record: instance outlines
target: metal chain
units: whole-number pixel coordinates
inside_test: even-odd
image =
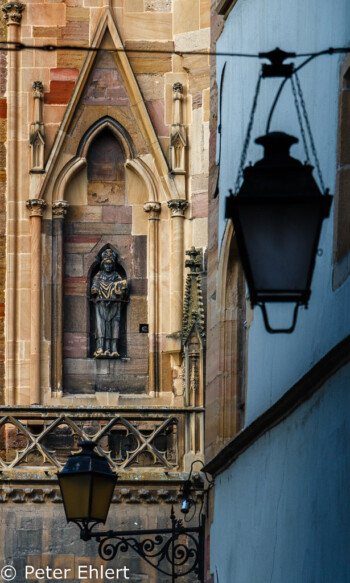
[[[294,81],[293,76],[290,78],[294,99],[295,105],[301,132],[302,139],[305,151],[306,157],[306,161],[309,165],[310,163],[310,159],[308,147],[301,115],[299,105],[298,98]]]
[[[299,79],[297,74],[295,71],[295,77],[299,95],[301,105],[306,125],[309,135],[311,145],[311,149],[315,160],[315,164],[320,183],[323,194],[326,191],[325,186],[322,175],[320,166],[314,141],[307,113],[302,91]]]
[[[240,163],[236,180],[234,192],[237,194],[240,187],[241,182],[243,178],[243,171],[246,160],[253,124],[257,103],[260,87],[262,77],[262,73],[260,73],[257,83],[251,111],[245,139],[242,153]]]

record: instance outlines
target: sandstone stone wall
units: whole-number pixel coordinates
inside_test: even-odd
[[[122,71],[109,26],[104,35],[100,28],[107,9],[100,0],[69,0],[50,4],[40,0],[26,4],[19,29],[19,38],[24,44],[70,46],[56,51],[23,50],[18,57],[18,133],[17,137],[18,157],[13,161],[19,189],[7,193],[7,208],[13,209],[8,221],[8,234],[14,268],[7,284],[7,295],[9,299],[7,380],[10,385],[7,400],[23,404],[29,402],[34,368],[33,339],[32,279],[33,251],[29,218],[24,206],[28,198],[43,198],[47,204],[43,210],[41,267],[42,271],[41,294],[40,391],[50,399],[52,380],[52,346],[55,314],[51,311],[53,262],[52,245],[52,204],[57,194],[55,190],[59,174],[72,157],[79,156],[79,145],[86,131],[103,116],[115,119],[127,131],[135,148],[135,154],[151,172],[161,207],[153,259],[150,258],[149,217],[142,208],[150,197],[142,180],[131,168],[125,172],[125,199],[120,200],[114,184],[87,179],[86,168],[69,180],[64,195],[70,204],[64,228],[65,282],[64,333],[65,383],[70,394],[95,391],[107,386],[102,377],[115,376],[112,364],[101,366],[101,373],[93,383],[91,363],[76,362],[92,352],[88,337],[87,278],[93,255],[108,241],[121,249],[121,255],[133,257],[128,274],[133,283],[127,319],[129,340],[125,340],[124,356],[132,354],[133,364],[123,363],[130,382],[123,390],[140,392],[147,390],[147,374],[157,360],[158,389],[181,402],[183,367],[179,337],[181,324],[185,253],[192,245],[202,249],[205,258],[207,244],[209,129],[209,56],[185,54],[190,51],[207,51],[210,41],[210,0],[113,0],[110,12],[129,60],[131,72]],[[43,82],[42,121],[44,125],[46,170],[42,173],[31,174],[29,139],[34,114],[33,81]],[[186,130],[185,176],[172,176],[170,165],[170,137],[174,120],[174,82],[183,85],[182,123]],[[179,240],[168,201],[179,198],[188,200]],[[149,323],[150,313],[158,320],[156,345],[136,331],[141,323]],[[155,300],[149,278],[150,261],[156,262],[159,299]],[[86,77],[86,63],[90,53],[82,49],[97,46],[90,72]],[[140,97],[131,91],[134,75],[140,92]]]
[[[4,402],[4,385],[5,381],[4,374],[4,361],[5,345],[4,328],[5,306],[5,288],[6,266],[6,204],[5,200],[6,186],[6,144],[7,128],[6,124],[7,110],[6,94],[7,64],[7,57],[6,52],[0,50],[0,214],[1,218],[0,225],[0,403]],[[6,41],[6,27],[2,18],[0,24],[0,41]]]

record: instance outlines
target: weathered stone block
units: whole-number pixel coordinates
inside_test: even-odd
[[[44,103],[49,104],[66,104],[68,103],[75,85],[75,82],[71,81],[52,81],[50,84],[50,92],[44,94]]]
[[[88,330],[89,306],[88,298],[76,295],[73,295],[64,297],[64,332],[78,332],[83,333]]]
[[[116,206],[104,206],[102,210],[103,210],[103,223],[132,223],[132,207]]]
[[[147,278],[147,236],[134,236],[133,253],[133,263],[132,261],[133,269],[133,278]]]
[[[63,349],[64,357],[71,358],[86,358],[87,354],[88,344],[88,335],[86,334],[75,333],[65,332],[63,340]]]
[[[81,277],[84,275],[83,270],[83,260],[81,255],[75,253],[71,254],[66,253],[65,256],[64,267],[65,275],[69,277]]]

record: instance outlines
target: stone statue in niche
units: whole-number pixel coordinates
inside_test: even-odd
[[[118,345],[120,326],[121,311],[127,301],[128,291],[127,279],[122,279],[116,270],[116,263],[117,255],[112,249],[108,248],[101,255],[100,269],[93,279],[91,289],[91,296],[95,305],[95,320],[96,350],[94,353],[94,358],[119,358]]]

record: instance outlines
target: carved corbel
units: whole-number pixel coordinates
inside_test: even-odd
[[[174,115],[174,122],[171,127],[170,146],[170,157],[172,173],[175,174],[186,174],[185,151],[187,144],[186,129],[182,121],[183,86],[179,82],[174,84],[173,89]]]
[[[21,22],[22,18],[22,13],[25,7],[25,5],[19,2],[10,2],[3,5],[2,9],[4,13],[4,18],[7,25],[15,25],[19,26]]]
[[[144,204],[144,211],[149,214],[149,220],[158,220],[159,218],[159,214],[161,210],[161,205],[159,202],[153,201],[149,201]]]
[[[30,141],[31,151],[31,172],[34,173],[39,172],[39,173],[44,171],[44,149],[45,145],[44,130],[44,125],[42,119],[43,86],[42,81],[35,81],[33,84],[34,108],[34,121],[31,125]]]
[[[69,207],[69,203],[67,201],[63,200],[57,200],[52,203],[52,215],[54,219],[64,219],[67,213]]]

